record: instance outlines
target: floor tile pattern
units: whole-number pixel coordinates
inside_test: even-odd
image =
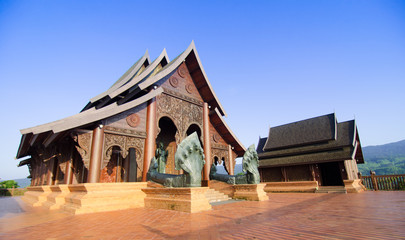
[[[194,214],[185,213],[167,210],[147,209],[142,208],[136,209],[74,216],[58,211],[46,211],[39,208],[31,208],[24,204],[20,198],[5,197],[0,199],[0,239],[151,239],[405,239],[405,191],[400,192],[368,192],[357,194],[321,194],[291,193],[269,194],[269,200],[262,202],[239,201],[213,206],[213,210]]]

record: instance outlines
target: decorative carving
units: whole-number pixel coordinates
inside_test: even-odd
[[[186,91],[191,94],[192,94],[194,90],[194,86],[191,84],[187,84],[185,87]]]
[[[177,130],[175,138],[178,145],[186,136],[187,129],[191,124],[195,124],[201,127],[202,125],[202,107],[198,105],[192,103],[172,96],[167,94],[162,94],[157,97],[157,114],[159,119],[165,116],[170,118],[176,126]]]
[[[92,132],[82,133],[77,132],[77,133],[72,134],[72,137],[76,144],[75,143],[75,147],[77,151],[80,155],[82,159],[83,163],[87,169],[89,169],[90,157],[91,146],[92,136]]]
[[[222,150],[228,150],[227,146],[226,146],[219,144],[212,143],[211,146],[213,148],[219,149]]]
[[[105,168],[111,158],[112,154],[112,149],[115,145],[116,146],[120,147],[121,151],[125,151],[125,136],[113,134],[107,134],[107,133],[103,136],[105,136],[104,141],[104,150],[105,148],[103,162],[101,167],[102,169]],[[120,153],[123,154],[123,152]]]
[[[218,143],[219,142],[221,138],[220,138],[219,134],[215,133],[214,133],[212,137],[213,137],[214,142]]]
[[[203,102],[199,100],[185,95],[175,91],[169,90],[171,89],[163,88],[165,94],[170,95],[170,96],[178,98],[184,101],[186,101],[197,105],[202,107],[203,106]]]
[[[126,121],[129,126],[134,128],[138,126],[140,122],[140,116],[139,118],[138,114],[134,113],[132,114],[128,116],[127,115]]]
[[[102,165],[102,169],[106,166],[111,158],[112,152],[112,147],[116,146],[120,147],[121,151],[121,156],[125,159],[128,155],[130,148],[134,148],[136,153],[136,159],[138,168],[142,171],[143,167],[143,159],[144,139],[135,137],[105,133],[104,153],[104,157]]]
[[[187,74],[187,70],[185,64],[181,64],[178,68],[177,71],[178,75],[183,78],[185,78]]]
[[[228,155],[228,151],[223,149],[212,148],[211,151],[212,158],[212,162],[213,162],[215,157],[219,158],[218,159],[218,163],[220,164],[222,163],[222,159],[226,160],[224,161],[226,162],[228,158],[227,153]]]
[[[128,129],[124,129],[107,126],[105,128],[105,133],[110,133],[119,135],[123,135],[140,138],[146,138],[146,132],[140,131],[136,131]]]
[[[174,76],[173,76],[169,78],[169,82],[172,87],[177,88],[179,85],[179,80]]]

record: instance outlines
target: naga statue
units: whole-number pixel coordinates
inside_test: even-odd
[[[201,187],[201,175],[202,169],[205,163],[203,149],[199,141],[196,131],[183,140],[178,146],[175,155],[175,170],[183,170],[184,174],[180,175],[166,174],[158,172],[158,164],[155,157],[152,159],[149,170],[147,175],[149,180],[159,183],[167,187]]]
[[[258,155],[255,149],[255,145],[253,143],[247,150],[244,155],[243,158],[242,162],[243,172],[246,173],[245,175],[247,179],[247,184],[259,184],[260,182],[260,175],[258,169],[259,166]]]
[[[233,175],[221,174],[217,174],[215,164],[211,165],[210,175],[210,179],[225,182],[229,184],[260,184],[260,176],[258,170],[259,165],[257,152],[256,152],[254,144],[248,148],[243,157],[242,163],[243,171],[246,174],[240,175]]]
[[[164,150],[164,146],[162,142],[159,143],[159,148],[156,149],[156,153],[155,155],[157,159],[158,163],[158,172],[161,173],[165,173],[165,170],[167,161],[168,151]]]

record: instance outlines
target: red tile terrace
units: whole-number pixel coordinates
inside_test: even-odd
[[[335,194],[291,193],[268,194],[270,200],[261,202],[253,202],[243,201],[213,206],[213,210],[193,214],[167,210],[149,209],[141,208],[135,209],[73,216],[59,211],[48,211],[41,208],[33,208],[24,204],[19,197],[8,197],[0,198],[0,239],[405,239],[405,191],[389,192],[375,192],[369,191],[359,194]]]

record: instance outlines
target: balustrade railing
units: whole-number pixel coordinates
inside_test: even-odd
[[[369,190],[376,190],[374,191],[383,190],[393,191],[398,190],[405,190],[405,174],[395,175],[377,175],[376,176],[374,172],[369,176],[362,176],[362,182],[365,187]]]

